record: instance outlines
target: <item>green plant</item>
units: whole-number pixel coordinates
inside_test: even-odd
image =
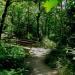
[[[54,49],[56,47],[56,43],[48,39],[48,37],[44,37],[42,41],[42,45],[46,48]]]
[[[29,56],[29,52],[28,54],[26,50],[23,50],[25,49],[21,46],[15,45],[3,44],[5,43],[1,44],[0,45],[0,68],[14,68],[21,67],[22,68],[24,64],[25,59],[26,61],[27,56]]]
[[[22,71],[20,72],[21,71],[17,71],[14,69],[9,70],[11,71],[7,70],[0,70],[0,75],[23,75]],[[20,68],[20,70],[21,70],[21,69]],[[18,72],[19,72],[19,73],[18,74]]]
[[[0,45],[0,67],[1,71],[0,69],[0,75],[29,75],[31,70],[31,67],[30,62],[29,64],[27,60],[29,59],[29,55],[28,51],[21,46],[17,45],[8,44],[1,42]]]
[[[64,59],[60,58],[57,62],[57,67],[60,75],[68,75],[66,74],[71,75],[75,75],[73,73],[73,69],[71,63],[66,59]]]

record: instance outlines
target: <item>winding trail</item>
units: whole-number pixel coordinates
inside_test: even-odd
[[[56,69],[55,70],[51,70],[48,66],[45,65],[43,61],[45,57],[46,54],[50,52],[50,49],[38,48],[30,48],[30,51],[29,51],[32,56],[31,60],[31,64],[33,68],[31,75],[58,75],[58,73]]]

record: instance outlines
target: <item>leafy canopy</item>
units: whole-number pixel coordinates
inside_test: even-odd
[[[47,12],[48,12],[60,2],[62,0],[46,0],[43,5],[46,11]]]

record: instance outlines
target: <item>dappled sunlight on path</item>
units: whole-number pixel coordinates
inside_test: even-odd
[[[33,67],[32,74],[30,75],[58,75],[58,73],[56,69],[55,70],[51,70],[49,67],[44,64],[43,60],[45,59],[45,55],[51,51],[50,49],[38,48],[30,48],[30,51],[29,51],[32,56],[31,61],[32,69]],[[28,47],[27,46],[27,48],[28,48]]]
[[[30,53],[33,57],[43,57],[48,53],[50,52],[50,49],[38,48],[31,48]]]
[[[38,57],[33,57],[32,61],[33,71],[31,75],[58,75],[56,70],[52,70],[47,66],[43,63],[43,58],[41,57],[42,58]]]

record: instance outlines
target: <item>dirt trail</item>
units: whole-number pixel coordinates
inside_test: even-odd
[[[58,75],[58,74],[57,70],[52,70],[47,66],[45,65],[43,61],[45,57],[46,54],[50,52],[50,49],[38,48],[31,48],[30,53],[32,56],[31,61],[33,69],[32,74],[30,75]]]

